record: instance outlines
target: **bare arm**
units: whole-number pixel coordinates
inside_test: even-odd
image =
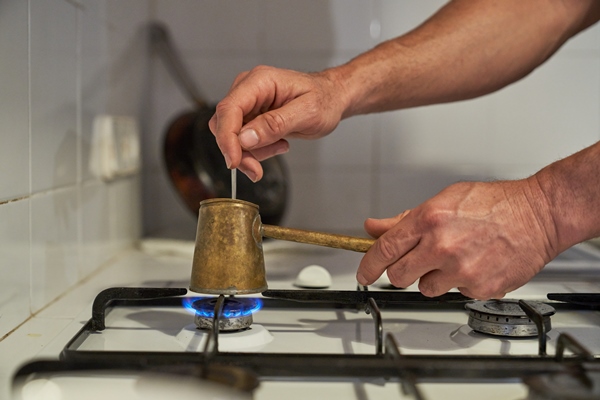
[[[577,243],[600,236],[600,142],[597,143],[566,158],[549,165],[534,175],[541,189],[548,207],[552,214],[552,219],[556,232],[556,249],[560,252]]]
[[[229,93],[219,104],[210,125],[230,167],[238,167],[256,181],[263,175],[258,161],[288,150],[287,137],[318,138],[330,133],[341,119],[354,115],[471,98],[496,90],[525,76],[549,57],[571,36],[584,29],[600,18],[600,1],[589,0],[456,0],[449,3],[419,27],[403,36],[383,43],[343,65],[313,75],[266,67],[259,67],[239,75]]]
[[[600,3],[596,1],[521,0],[456,0],[451,2],[418,28],[401,37],[385,42],[343,66],[330,70],[331,75],[347,88],[348,102],[343,116],[473,98],[494,91],[525,76],[551,56],[565,41],[600,18]]]

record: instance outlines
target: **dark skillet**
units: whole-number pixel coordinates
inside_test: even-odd
[[[224,198],[231,197],[231,172],[227,167],[215,139],[208,126],[208,122],[215,111],[215,107],[206,103],[199,95],[197,89],[176,53],[170,41],[168,31],[162,24],[154,23],[150,26],[152,43],[165,63],[169,71],[195,106],[194,110],[183,112],[170,122],[164,138],[164,159],[169,177],[176,190],[187,207],[194,215],[198,216],[199,204],[202,200],[213,198]],[[278,225],[286,209],[288,185],[287,170],[281,155],[262,161],[264,176],[259,182],[254,183],[239,171],[237,177],[237,198],[251,202],[259,206],[262,221],[267,224]]]

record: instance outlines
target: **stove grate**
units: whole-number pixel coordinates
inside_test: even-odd
[[[363,310],[372,315],[377,339],[376,354],[338,354],[221,352],[218,345],[219,332],[218,323],[214,322],[209,338],[202,353],[186,352],[85,351],[78,349],[89,335],[105,329],[105,317],[112,307],[126,306],[181,307],[181,296],[188,291],[183,289],[133,288],[112,288],[100,293],[94,303],[92,317],[64,348],[59,361],[34,361],[22,367],[15,376],[15,380],[39,371],[104,370],[110,369],[131,370],[162,370],[176,367],[183,370],[207,371],[211,368],[231,368],[252,371],[262,380],[278,378],[304,378],[346,380],[381,378],[400,383],[403,391],[418,400],[424,399],[416,384],[423,382],[452,381],[460,382],[521,381],[537,392],[553,392],[547,383],[558,377],[573,382],[583,382],[577,393],[583,398],[594,398],[600,384],[600,359],[592,354],[573,337],[563,333],[559,337],[555,356],[547,356],[544,342],[540,339],[540,354],[523,356],[439,355],[403,355],[393,335],[383,335],[383,325],[380,308],[411,309],[432,309],[463,308],[469,300],[458,294],[448,294],[435,299],[428,299],[418,293],[407,292],[329,291],[266,291],[263,307],[286,309],[293,308],[327,307]],[[595,297],[586,296],[586,303],[569,302],[569,294],[552,294],[553,299],[561,298],[564,303],[552,303],[554,308],[587,309],[597,307],[600,294]],[[222,314],[222,299],[215,304],[215,322]],[[533,320],[539,319],[524,301],[521,305]],[[545,336],[545,331],[541,327],[540,336]],[[564,355],[568,350],[572,355]]]

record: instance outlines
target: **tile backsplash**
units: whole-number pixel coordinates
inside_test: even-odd
[[[439,0],[417,1],[402,0],[144,0],[17,0],[0,2],[0,166],[4,172],[0,178],[0,338],[144,235],[193,239],[197,220],[185,208],[167,180],[162,158],[162,143],[169,121],[193,107],[149,46],[147,27],[152,20],[163,21],[205,99],[214,105],[224,96],[236,75],[260,63],[311,72],[345,62],[379,42],[411,30],[446,2]],[[282,226],[359,233],[365,218],[389,216],[415,206],[456,180],[518,178],[533,174],[538,168],[597,141],[600,137],[600,24],[576,36],[546,63],[520,82],[476,100],[356,117],[343,121],[332,135],[319,141],[294,141],[286,157],[290,178],[290,201]],[[143,165],[142,173],[107,182],[95,177],[89,168],[93,120],[99,114],[126,115],[136,118],[141,129]]]
[[[147,41],[143,31],[149,18],[149,2],[145,0],[123,2],[111,0],[32,0],[28,1],[4,1],[0,3],[0,148],[0,246],[0,338],[107,262],[122,250],[130,247],[139,239],[141,232],[141,176],[134,175],[107,182],[92,175],[88,169],[93,117],[102,114],[131,115],[139,120],[143,119],[148,60]]]

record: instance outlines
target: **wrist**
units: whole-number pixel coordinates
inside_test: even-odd
[[[535,222],[540,228],[542,237],[546,251],[549,257],[548,261],[554,258],[560,253],[570,246],[563,245],[559,234],[559,230],[556,221],[553,207],[544,190],[544,185],[540,182],[540,178],[537,174],[523,180],[525,184],[524,197],[528,203]]]
[[[357,114],[352,111],[355,107],[356,99],[356,89],[351,88],[350,85],[351,80],[350,78],[351,74],[346,65],[330,68],[318,73],[317,75],[323,77],[331,87],[330,91],[332,98],[338,105],[338,110],[340,115],[340,119],[344,119]]]
[[[573,245],[600,235],[600,179],[597,172],[600,165],[600,142],[571,156],[556,162],[542,169],[531,178],[536,180],[546,200],[547,206],[557,233],[557,246],[561,252]]]

